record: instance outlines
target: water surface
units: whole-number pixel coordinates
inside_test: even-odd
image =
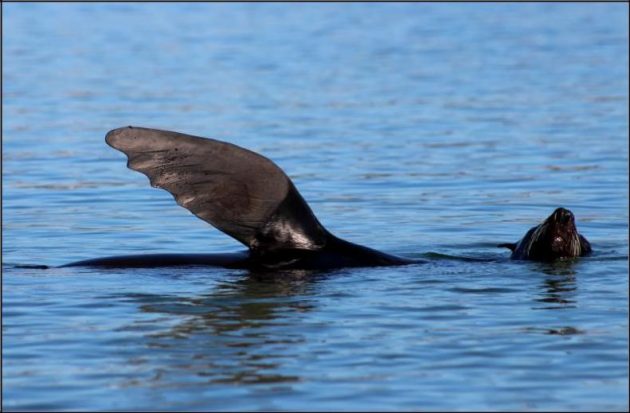
[[[628,410],[628,4],[419,4],[3,4],[3,408],[9,410],[326,410]],[[128,124],[168,129],[230,141],[269,156],[289,174],[324,226],[340,237],[391,253],[428,260],[427,265],[263,274],[213,268],[98,270],[86,268],[25,269],[18,264],[60,265],[75,260],[118,254],[180,252],[226,252],[241,249],[239,244],[176,205],[169,193],[151,188],[145,176],[125,168],[125,157],[103,143],[106,131]],[[560,205],[572,210],[595,251],[592,257],[553,264],[511,262],[496,243],[515,241]]]

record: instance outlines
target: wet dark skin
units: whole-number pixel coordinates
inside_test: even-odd
[[[153,186],[169,191],[178,203],[198,217],[245,245],[248,250],[224,254],[159,254],[106,257],[70,263],[64,266],[84,266],[114,268],[186,266],[197,265],[256,270],[275,269],[299,269],[313,270],[347,267],[397,266],[425,262],[391,255],[340,239],[323,227],[289,178],[275,163],[259,154],[226,142],[168,131],[129,126],[110,131],[106,136],[107,144],[128,156],[127,166],[146,175]],[[590,243],[577,231],[573,214],[564,208],[559,208],[540,225],[529,230],[522,241],[498,245],[512,250],[511,259],[547,261],[586,255],[591,252]]]
[[[149,178],[152,185],[166,190],[173,195],[178,204],[246,246],[246,251],[224,254],[158,254],[106,257],[75,262],[65,265],[117,268],[183,266],[196,265],[251,269],[326,269],[347,267],[396,266],[422,262],[388,254],[340,239],[324,228],[286,174],[270,160],[256,153],[226,142],[172,132],[131,126],[112,130],[106,136],[106,143],[127,155],[129,168],[143,173]]]
[[[539,225],[531,228],[519,242],[500,244],[499,247],[504,247],[508,248],[512,251],[511,258],[518,260],[551,261],[561,259],[572,258],[589,255],[592,251],[590,243],[577,231],[574,214],[570,210],[563,208],[557,208],[548,218]]]

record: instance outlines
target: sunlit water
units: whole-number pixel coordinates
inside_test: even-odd
[[[394,410],[501,409],[628,410],[628,4],[430,4],[3,4],[3,409]],[[19,264],[59,265],[76,260],[119,254],[174,252],[224,252],[242,249],[239,244],[176,205],[169,193],[151,188],[143,175],[126,169],[124,156],[106,146],[103,137],[109,129],[130,124],[175,130],[234,142],[269,156],[288,173],[324,225],[340,237],[392,253],[428,260],[426,264],[392,268],[344,269],[330,272],[258,274],[214,268],[99,270],[84,268],[22,269]],[[495,244],[515,241],[559,206],[570,208],[595,251],[592,257],[553,264],[514,262]]]

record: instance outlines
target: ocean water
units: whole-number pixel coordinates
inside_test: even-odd
[[[628,410],[628,4],[357,4],[12,4],[3,4],[2,245],[2,358],[3,410]],[[29,269],[20,265],[60,265],[76,260],[121,254],[237,251],[242,246],[176,205],[169,193],[151,188],[146,177],[125,167],[125,157],[104,143],[107,130],[127,125],[154,127],[230,141],[268,156],[286,171],[323,224],[341,238],[428,263],[392,268],[356,268],[322,272],[287,271],[264,275],[218,268],[120,269],[61,268]],[[590,257],[550,264],[509,261],[509,252],[494,245],[517,240],[561,205],[572,210],[595,251]]]

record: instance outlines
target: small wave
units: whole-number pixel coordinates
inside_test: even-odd
[[[453,292],[463,293],[484,294],[489,293],[487,294],[502,293],[509,293],[518,291],[518,290],[510,288],[493,287],[479,288],[474,288],[454,287],[449,290]]]
[[[492,258],[476,257],[460,256],[434,252],[428,252],[426,253],[420,254],[420,256],[427,259],[436,261],[439,260],[451,260],[469,262],[493,262],[499,259],[495,257]]]

